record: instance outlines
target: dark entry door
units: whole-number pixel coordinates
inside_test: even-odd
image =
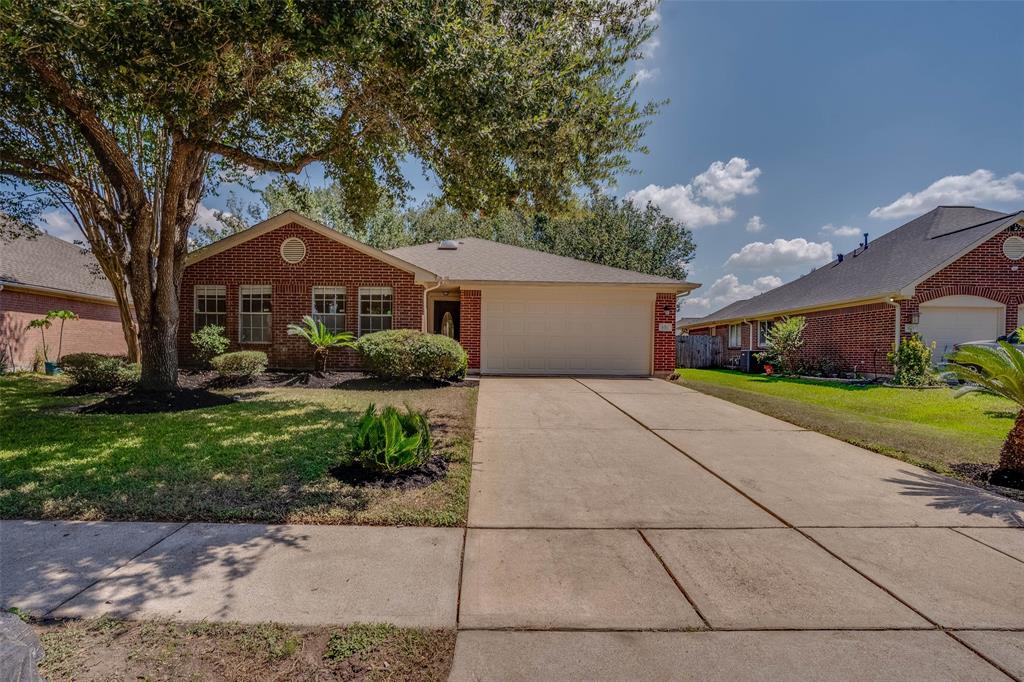
[[[447,301],[439,300],[434,302],[433,323],[433,329],[435,333],[443,333],[444,319],[446,313],[450,314],[453,324],[453,338],[459,341],[460,319],[460,301]]]

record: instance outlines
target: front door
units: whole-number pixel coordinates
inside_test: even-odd
[[[439,334],[445,334],[450,336],[456,340],[459,340],[460,317],[460,301],[440,300],[434,301],[433,324],[433,332]]]

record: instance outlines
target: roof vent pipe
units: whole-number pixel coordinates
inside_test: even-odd
[[[837,263],[842,263],[844,260],[844,254],[840,253],[837,256]]]
[[[865,251],[868,247],[869,238],[869,234],[865,232],[863,235],[864,239],[863,244],[863,248]]]

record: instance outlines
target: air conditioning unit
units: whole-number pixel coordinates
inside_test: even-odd
[[[747,350],[742,350],[739,360],[739,370],[746,373],[754,373],[758,374],[763,373],[764,369],[762,362],[754,356],[761,351]]]

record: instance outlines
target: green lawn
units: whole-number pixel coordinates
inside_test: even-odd
[[[858,386],[833,382],[751,375],[732,371],[680,369],[682,384],[825,434],[944,473],[956,473],[949,467],[961,463],[997,463],[1001,445],[1012,424],[1016,409],[1010,401],[993,396],[973,394],[954,399],[954,390],[949,388],[918,390],[893,388],[878,385]]]
[[[94,520],[155,520],[363,524],[460,525],[466,516],[476,389],[467,386],[392,391],[264,388],[236,389],[242,400],[228,405],[176,413],[125,415],[78,414],[73,407],[100,397],[65,397],[58,394],[66,384],[34,374],[0,376],[0,518],[51,518]],[[424,487],[404,490],[349,486],[333,478],[328,471],[344,459],[343,446],[353,420],[370,402],[427,408],[438,449],[450,462],[447,477]]]

